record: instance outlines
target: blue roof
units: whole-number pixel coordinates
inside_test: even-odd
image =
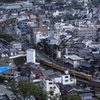
[[[9,66],[0,66],[0,73],[1,73],[7,70],[11,69],[11,67]]]
[[[91,53],[95,54],[99,54],[100,52],[100,51],[94,51]]]

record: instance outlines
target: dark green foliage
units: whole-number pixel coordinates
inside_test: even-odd
[[[79,96],[75,95],[66,95],[68,94],[61,96],[60,100],[81,100],[81,98]]]
[[[11,35],[10,34],[2,33],[1,35],[0,33],[0,38],[1,38],[7,41],[8,42],[15,41],[19,41]]]
[[[1,75],[0,76],[0,83],[3,83],[5,79],[5,77]]]
[[[26,100],[24,99],[28,97],[29,99],[31,96],[35,96],[33,97],[37,100],[47,100],[47,93],[46,92],[42,90],[43,89],[37,86],[32,82],[26,82],[22,80],[21,81],[9,84],[11,88],[10,91],[12,91],[15,96],[16,96],[15,100]]]

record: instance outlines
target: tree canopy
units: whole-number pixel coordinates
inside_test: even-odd
[[[13,99],[18,100],[25,100],[25,98],[31,98],[32,96],[37,100],[47,100],[47,93],[44,91],[43,91],[41,87],[37,86],[32,82],[26,82],[22,80],[21,81],[12,83],[8,85],[11,87],[10,90],[11,91],[12,91],[15,96],[15,98]]]
[[[51,100],[57,100],[57,98],[59,95],[59,94],[55,96],[50,97],[49,93],[50,94],[52,94],[45,91],[40,87],[36,85],[32,82],[28,82],[21,80],[22,81],[11,83],[9,83],[9,87],[10,86],[9,90],[12,91],[15,97],[15,98],[12,99],[15,100],[25,100],[26,98],[30,99],[32,96],[36,99],[34,100],[48,100],[48,98]],[[63,95],[58,99],[61,100],[81,100],[81,98],[80,97],[76,95],[77,96],[72,95],[69,95],[65,94],[67,95]]]
[[[0,76],[0,83],[3,83],[5,79],[5,77],[1,75]]]
[[[15,41],[19,41],[11,35],[6,33],[1,33],[0,35],[0,39],[1,38],[7,41],[8,42]]]

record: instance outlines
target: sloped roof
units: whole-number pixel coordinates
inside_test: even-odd
[[[84,59],[76,55],[69,55],[69,57],[68,58],[72,60],[82,60]]]
[[[92,65],[87,62],[80,62],[80,65],[85,67],[89,67],[87,68],[92,67],[90,66]]]
[[[39,70],[33,70],[32,72],[35,74],[40,74],[42,72]]]
[[[45,76],[54,75],[55,74],[53,70],[46,70],[42,72],[42,75]]]
[[[58,40],[52,35],[47,38],[47,39],[52,40]]]

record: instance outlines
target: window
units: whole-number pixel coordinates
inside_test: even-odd
[[[56,87],[53,88],[56,89]]]
[[[68,76],[65,76],[65,78],[68,78]]]
[[[52,87],[49,88],[52,89]]]
[[[70,80],[65,80],[65,82],[68,82]]]
[[[49,82],[49,84],[52,84],[52,82]]]

